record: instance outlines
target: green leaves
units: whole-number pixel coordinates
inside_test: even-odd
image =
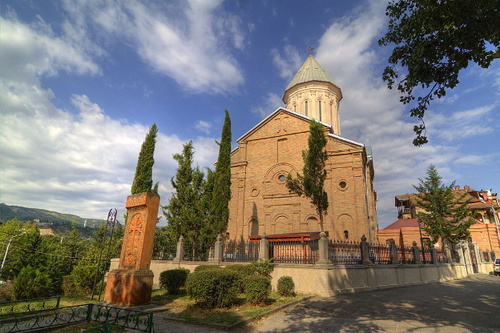
[[[323,124],[312,120],[310,124],[310,135],[308,141],[308,150],[303,151],[303,161],[304,159],[303,175],[298,174],[295,179],[290,175],[287,176],[286,185],[290,192],[309,198],[315,207],[320,219],[321,230],[323,231],[323,216],[327,211],[329,205],[327,193],[324,189],[324,184],[326,177],[326,172],[325,168],[327,157],[327,153],[325,149],[327,141],[323,131]]]
[[[412,104],[416,98],[418,104],[410,109],[411,116],[419,119],[423,123],[413,128],[417,136],[413,143],[417,146],[427,143],[423,118],[432,99],[444,97],[448,89],[453,89],[459,83],[458,74],[472,61],[484,68],[489,67],[493,59],[497,57],[500,44],[497,11],[498,2],[494,0],[429,1],[425,0],[392,0],[387,7],[386,14],[389,18],[387,34],[379,40],[379,46],[395,45],[388,61],[390,65],[385,68],[382,77],[390,90],[396,83],[401,95],[400,101],[404,104]],[[417,87],[428,91],[422,96],[415,96],[414,92]],[[493,52],[487,48],[488,43],[497,48]],[[403,72],[400,78],[399,71]]]
[[[466,239],[470,236],[468,230],[470,226],[474,221],[467,206],[470,201],[466,192],[458,196],[453,190],[455,184],[454,182],[448,186],[442,184],[441,178],[432,164],[427,171],[427,177],[424,179],[419,179],[419,185],[414,187],[419,193],[416,199],[416,206],[423,211],[416,213],[422,224],[422,228],[431,238],[434,243],[441,239],[452,243],[456,243],[462,239]]]
[[[152,171],[154,162],[154,153],[156,141],[156,137],[158,130],[156,124],[153,124],[150,129],[141,147],[136,168],[135,176],[133,182],[131,190],[131,194],[136,194],[146,192],[152,192],[157,193],[158,185],[156,183],[153,189]]]

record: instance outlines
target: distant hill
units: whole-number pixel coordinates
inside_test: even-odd
[[[0,223],[3,223],[14,218],[24,222],[27,221],[31,221],[37,223],[40,228],[50,228],[56,235],[67,235],[72,227],[72,223],[76,223],[77,227],[84,235],[89,236],[95,229],[100,227],[106,221],[102,219],[87,219],[71,214],[65,214],[47,210],[34,208],[30,208],[18,206],[10,206],[0,202]]]

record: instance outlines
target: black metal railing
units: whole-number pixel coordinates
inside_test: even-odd
[[[390,246],[387,244],[380,244],[377,243],[373,244],[369,244],[368,248],[369,250],[369,258],[371,262],[377,265],[387,265],[391,263]]]
[[[362,263],[362,259],[360,243],[346,241],[330,240],[329,243],[329,259],[336,265],[353,265]]]
[[[46,330],[64,327],[84,322],[89,322],[94,321],[126,329],[150,333],[153,333],[153,314],[144,312],[125,309],[96,304],[80,304],[82,305],[68,306],[51,309],[43,310],[33,313],[12,313],[8,315],[0,317],[0,332],[4,333],[23,332],[30,332],[40,330]]]
[[[244,262],[257,261],[259,258],[259,242],[254,242],[236,241],[232,240],[230,241],[224,242],[223,247],[222,245],[223,253],[222,260],[225,262]]]
[[[414,257],[413,248],[411,247],[398,247],[397,249],[398,259],[401,264],[413,264],[416,262]]]
[[[311,240],[307,241],[273,241],[269,243],[269,257],[273,258],[273,263],[307,264],[314,264],[318,259],[318,240]]]
[[[14,301],[4,302],[0,302],[0,318],[6,315],[27,313],[31,313],[35,312],[58,308],[60,304],[60,296],[53,297],[49,297],[33,299]]]

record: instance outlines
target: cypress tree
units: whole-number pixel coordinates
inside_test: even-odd
[[[131,194],[136,194],[144,192],[152,192],[157,193],[158,185],[156,183],[153,189],[153,182],[152,178],[154,159],[154,153],[156,141],[156,137],[158,130],[156,124],[153,124],[150,129],[141,147],[136,168],[135,176],[133,182],[131,190]]]
[[[175,191],[172,195],[167,206],[162,207],[168,223],[166,230],[170,243],[175,244],[180,236],[182,235],[187,243],[192,244],[193,256],[197,256],[201,247],[201,236],[204,222],[202,201],[205,184],[204,175],[202,171],[197,167],[193,169],[193,146],[191,141],[184,145],[182,154],[175,154],[174,159],[179,163],[175,177],[170,181]]]
[[[229,217],[229,203],[231,194],[230,190],[231,184],[231,162],[230,158],[232,134],[231,133],[231,122],[229,114],[227,110],[225,110],[225,120],[223,126],[220,144],[218,141],[219,147],[219,153],[213,181],[213,188],[210,213],[210,217],[212,230],[212,237],[214,240],[217,235],[226,231]]]
[[[422,228],[429,236],[434,244],[441,239],[445,242],[457,243],[460,239],[466,239],[470,237],[469,227],[474,223],[470,209],[468,207],[469,200],[467,200],[468,192],[458,196],[452,192],[456,182],[452,182],[449,186],[444,185],[434,165],[430,165],[427,171],[427,177],[424,179],[419,179],[419,185],[413,187],[418,191],[416,202],[416,206],[424,210],[417,213],[417,216],[422,224]]]
[[[324,184],[326,177],[326,172],[325,168],[327,157],[327,153],[325,149],[327,141],[323,131],[323,125],[313,119],[310,124],[310,133],[308,141],[308,150],[302,151],[304,164],[303,171],[303,175],[298,174],[296,178],[292,178],[290,174],[287,176],[286,185],[290,192],[310,199],[315,208],[320,220],[320,225],[321,231],[324,231],[324,225],[323,221],[329,205],[326,191],[324,189]]]

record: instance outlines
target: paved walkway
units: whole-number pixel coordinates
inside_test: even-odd
[[[419,333],[436,332],[500,332],[500,277],[482,274],[477,274],[467,278],[453,281],[355,294],[340,295],[333,297],[316,298],[305,302],[255,323],[245,329],[238,329],[239,332],[405,332]],[[158,312],[155,316],[155,328],[157,333],[170,332],[186,332],[190,333],[201,332],[222,332],[222,331],[199,326],[179,324],[165,319]]]

